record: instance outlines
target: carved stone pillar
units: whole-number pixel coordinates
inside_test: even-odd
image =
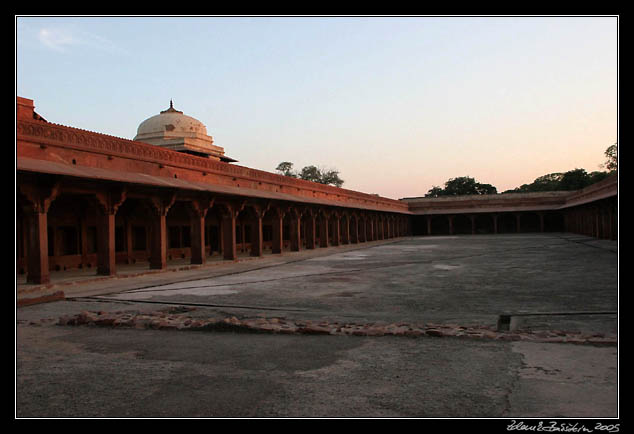
[[[214,198],[208,199],[200,199],[189,202],[188,212],[189,212],[191,224],[191,264],[203,264],[206,262],[205,239],[205,219],[209,209],[213,206]]]
[[[115,256],[115,213],[103,212],[97,212],[96,218],[97,228],[97,275],[116,275]]]
[[[521,213],[517,213],[515,214],[516,222],[516,231],[517,233],[521,232]]]
[[[333,212],[331,215],[332,229],[332,246],[339,246],[341,243],[341,214]]]
[[[97,275],[116,275],[115,254],[115,216],[119,206],[126,200],[126,189],[113,190],[115,189],[96,193],[97,205],[97,213],[96,217],[97,227]]]
[[[302,214],[300,210],[294,207],[289,214],[290,220],[290,245],[291,251],[300,251],[301,241],[301,220]]]
[[[222,224],[223,246],[223,258],[226,260],[233,260],[237,259],[236,229],[236,214],[230,211],[222,215]]]
[[[150,209],[152,217],[150,224],[150,255],[149,260],[151,269],[165,269],[167,266],[167,230],[166,217],[169,210],[175,201],[176,195],[174,193],[166,195],[154,196],[150,198]]]
[[[366,228],[367,218],[364,216],[359,218],[358,227],[358,236],[359,242],[366,242],[367,238],[367,233]]]
[[[308,210],[306,213],[306,226],[305,230],[306,248],[309,249],[316,249],[316,216],[314,210]]]
[[[50,283],[48,252],[47,213],[38,211],[31,210],[31,212],[26,212],[28,228],[27,269],[27,283],[42,284]]]
[[[320,213],[319,229],[320,231],[320,247],[325,248],[329,247],[329,233],[328,229],[329,213],[323,209]]]
[[[263,256],[263,225],[262,223],[264,215],[268,208],[258,204],[254,204],[250,206],[252,213],[251,238],[251,246],[250,255],[255,257],[259,257]]]
[[[60,193],[59,181],[51,185],[35,181],[32,183],[18,182],[18,187],[21,194],[26,199],[26,203],[23,208],[26,218],[28,228],[27,231],[27,283],[40,284],[46,284],[50,282],[50,277],[48,255],[48,221],[47,214],[51,204]]]
[[[221,221],[223,258],[226,260],[237,260],[236,226],[237,216],[244,207],[244,203],[224,202],[219,207],[220,211]]]
[[[359,223],[358,216],[355,214],[351,216],[349,225],[350,227],[350,232],[349,234],[351,243],[356,244],[359,242]]]
[[[381,222],[381,239],[384,240],[389,238],[390,236],[390,231],[388,227],[389,223],[390,224],[387,216],[383,216]]]
[[[350,217],[348,213],[346,212],[341,215],[340,223],[341,231],[341,243],[344,244],[349,244],[350,242]]]
[[[367,233],[367,240],[372,242],[375,238],[375,230],[374,232],[375,221],[374,216],[370,215],[367,219],[366,227]]]
[[[271,210],[272,222],[272,253],[277,254],[281,254],[283,250],[283,222],[286,210],[279,206],[274,206]]]

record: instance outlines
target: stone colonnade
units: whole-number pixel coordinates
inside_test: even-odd
[[[618,236],[618,201],[616,197],[612,197],[578,206],[569,208],[564,215],[566,230],[569,232],[581,234],[601,239],[617,240]]]
[[[488,234],[534,232],[564,231],[562,213],[547,211],[534,211],[532,212],[492,212],[453,214],[437,214],[416,216],[416,228],[413,235],[444,235],[467,234]]]
[[[584,204],[552,210],[541,211],[522,211],[439,214],[414,215],[413,220],[413,235],[489,234],[537,232],[565,232],[581,234],[600,239],[617,240],[618,236],[618,208],[617,197],[609,197]]]
[[[94,267],[98,275],[116,275],[117,264],[147,262],[150,269],[165,269],[170,259],[189,258],[191,264],[204,264],[210,256],[215,255],[232,262],[242,253],[257,257],[267,253],[280,254],[284,251],[296,251],[387,239],[406,235],[410,229],[407,216],[391,212],[367,210],[330,205],[319,205],[235,196],[206,194],[162,189],[136,188],[124,184],[90,185],[79,186],[59,177],[21,177],[18,186],[17,246],[18,272],[26,272],[28,283],[44,284],[50,282],[50,271]]]

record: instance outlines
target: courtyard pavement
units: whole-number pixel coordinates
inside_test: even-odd
[[[66,299],[16,308],[16,417],[339,417],[492,418],[618,418],[618,244],[569,233],[533,234],[415,237],[309,251],[195,267],[173,264],[170,272],[155,273],[129,271],[124,277],[97,279],[89,273],[57,275],[47,291],[63,290]],[[512,330],[503,331],[496,327],[501,314],[515,315]],[[18,279],[18,294],[33,290]]]

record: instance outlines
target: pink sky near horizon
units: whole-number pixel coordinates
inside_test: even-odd
[[[307,164],[339,169],[346,188],[393,198],[423,196],[432,186],[443,186],[448,179],[465,175],[495,186],[499,192],[517,187],[545,174],[582,168],[590,172],[601,169],[606,148],[618,141],[618,17],[597,17],[16,17],[16,95],[33,99],[38,113],[53,122],[132,139],[139,123],[165,109],[172,98],[177,109],[203,122],[218,145],[240,165],[273,172],[280,161],[292,161],[298,170]]]

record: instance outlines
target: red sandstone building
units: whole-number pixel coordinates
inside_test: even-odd
[[[48,283],[51,270],[94,268],[99,275],[116,275],[117,264],[146,263],[149,269],[164,269],[172,258],[188,258],[194,264],[203,264],[210,258],[236,259],[241,251],[256,256],[415,235],[498,233],[536,231],[563,231],[580,233],[600,238],[617,239],[618,187],[616,174],[581,191],[442,198],[411,198],[396,200],[297,179],[240,166],[213,142],[202,123],[171,107],[141,123],[134,141],[50,123],[34,111],[33,100],[18,97],[16,139],[16,219],[17,273],[26,273],[28,283]]]

